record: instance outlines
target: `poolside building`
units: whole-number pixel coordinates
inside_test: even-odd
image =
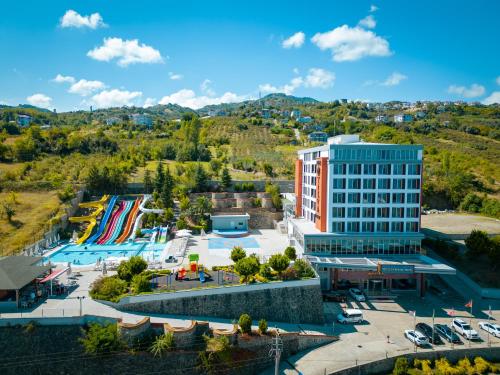
[[[248,234],[249,228],[248,223],[251,215],[247,214],[230,214],[210,215],[210,219],[212,223],[212,229],[215,234],[226,236],[235,236],[244,235]]]
[[[418,290],[422,295],[425,291],[425,273],[453,274],[456,270],[421,254],[420,214],[421,210],[423,149],[421,145],[404,145],[369,143],[361,141],[358,135],[342,135],[329,138],[327,144],[299,151],[296,163],[295,184],[295,215],[286,222],[292,246],[296,246],[316,268],[322,279],[322,285],[325,290],[337,286],[340,280],[347,280],[368,291],[386,291],[400,288]]]

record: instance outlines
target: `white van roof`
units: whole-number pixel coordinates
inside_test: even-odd
[[[344,312],[350,315],[362,315],[362,314],[361,310],[355,309],[345,309]]]

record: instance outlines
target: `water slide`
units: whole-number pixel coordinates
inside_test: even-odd
[[[167,241],[167,235],[168,227],[161,227],[160,229],[158,242],[161,243],[166,243]]]
[[[134,202],[132,201],[126,201],[124,205],[124,207],[121,213],[116,222],[115,228],[108,239],[105,243],[107,245],[113,244],[118,237],[122,231],[124,224],[125,220],[130,212],[133,206],[134,206]]]
[[[116,223],[119,217],[125,206],[124,201],[121,201],[119,204],[118,209],[114,211],[111,217],[107,226],[106,227],[105,233],[97,240],[97,244],[103,245],[109,238],[113,232],[115,228]]]
[[[86,241],[87,244],[91,244],[97,240],[102,234],[106,226],[108,220],[112,212],[118,196],[113,196],[110,201],[105,212],[103,217],[102,218],[98,229],[96,233]]]
[[[133,230],[129,238],[131,240],[135,240],[137,230],[141,228],[142,224],[142,220],[144,216],[144,213],[152,213],[161,214],[165,211],[162,209],[151,209],[145,208],[145,204],[152,199],[152,195],[148,194],[146,194],[139,207],[139,211],[141,212],[137,217],[134,224]]]
[[[141,200],[139,197],[135,202],[129,215],[126,223],[125,228],[121,236],[116,239],[116,243],[121,243],[125,242],[131,231],[138,212],[139,211],[139,207]]]
[[[89,222],[89,223],[84,233],[76,242],[79,245],[83,243],[90,235],[97,222],[96,218],[104,209],[104,203],[108,200],[109,196],[105,195],[98,201],[80,203],[79,206],[81,208],[97,208],[90,215],[77,217],[70,217],[69,221],[73,223],[82,222]]]

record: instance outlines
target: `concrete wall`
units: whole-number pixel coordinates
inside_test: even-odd
[[[25,325],[32,322],[36,323],[37,325],[50,326],[60,326],[81,325],[79,326],[87,325],[91,323],[106,324],[112,323],[116,323],[117,319],[108,317],[92,315],[82,315],[84,316],[61,317],[32,317],[22,318],[0,317],[0,327],[6,327],[20,325]]]
[[[193,316],[204,316],[228,318],[232,319],[238,317],[243,313],[247,313],[257,320],[262,318],[272,321],[295,323],[311,323],[322,324],[324,320],[320,284],[319,278],[295,281],[266,283],[228,287],[209,288],[198,290],[163,293],[124,297],[115,307],[121,310],[157,314],[169,314]]]

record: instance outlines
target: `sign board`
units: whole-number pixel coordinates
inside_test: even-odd
[[[190,262],[199,261],[199,254],[193,253],[194,254],[189,254],[189,260]]]
[[[380,268],[381,273],[386,274],[413,274],[415,271],[415,267],[414,265],[402,264],[382,264],[381,263]]]

